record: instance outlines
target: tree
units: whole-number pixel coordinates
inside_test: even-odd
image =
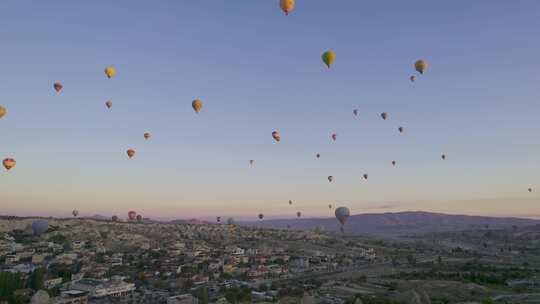
[[[43,289],[44,279],[44,271],[42,268],[38,268],[31,273],[28,279],[27,286],[27,287],[32,289],[36,291],[42,289]]]
[[[198,299],[200,304],[208,304],[209,302],[208,290],[206,286],[202,286],[204,287],[197,288],[193,293],[193,296],[197,298]]]

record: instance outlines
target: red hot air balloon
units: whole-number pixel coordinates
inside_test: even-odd
[[[388,117],[389,116],[387,112],[383,112],[382,114],[381,112],[381,118],[384,120],[386,120]]]
[[[11,158],[5,158],[3,161],[3,165],[5,168],[5,169],[9,171],[10,170],[14,167],[15,167],[16,163],[15,159]]]
[[[63,85],[59,82],[55,82],[53,85],[53,87],[57,93],[61,93],[59,92],[63,89]]]
[[[143,134],[144,139],[146,140],[150,139],[151,135],[151,134],[147,132]]]
[[[280,135],[281,134],[277,131],[273,131],[272,134],[272,136],[276,142],[279,142],[281,138]]]
[[[128,214],[128,219],[132,221],[135,220],[137,215],[135,211],[129,211]]]

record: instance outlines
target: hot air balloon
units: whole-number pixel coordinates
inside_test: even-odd
[[[328,181],[331,182],[333,181],[333,176],[328,176]]]
[[[143,134],[144,139],[146,140],[150,139],[151,135],[150,133],[146,132]]]
[[[350,210],[346,207],[337,207],[335,211],[335,215],[337,219],[341,224],[342,225],[344,225],[348,219],[350,215]]]
[[[111,217],[111,218],[113,222],[116,222],[118,220],[118,216],[114,215]]]
[[[112,106],[112,101],[111,100],[107,100],[105,104],[108,109],[110,109]]]
[[[292,200],[289,200],[289,205],[292,205],[293,204]]]
[[[299,219],[301,217],[301,213],[299,210],[296,214]]]
[[[78,216],[79,212],[78,210],[73,210],[72,213],[73,216],[76,217]]]
[[[401,133],[405,132],[404,131],[404,128],[402,127],[398,127],[398,131]]]
[[[258,215],[258,217],[261,221],[264,217],[264,216],[262,213]]]
[[[532,188],[528,188],[528,192],[532,192],[534,190]]]
[[[322,55],[322,59],[325,64],[329,69],[331,65],[332,65],[335,60],[336,55],[335,54],[333,51],[330,50],[325,52]]]
[[[37,221],[33,221],[31,227],[34,235],[40,235],[44,233],[48,230],[49,226],[48,222],[45,220],[35,220]]]
[[[441,157],[442,160],[445,160],[446,159],[446,155],[444,154],[442,154]]]
[[[318,152],[316,155],[317,160],[318,159],[320,158],[320,154]]]
[[[135,221],[136,217],[137,213],[134,211],[129,211],[128,214],[128,219],[133,221],[134,219]]]
[[[363,174],[363,177],[366,181],[368,178],[368,174]]]
[[[410,79],[411,82],[414,82],[416,80],[416,76],[415,75],[411,75],[409,79]]]
[[[235,223],[234,217],[233,219],[232,217],[227,219],[227,224],[230,225],[234,225]]]
[[[134,149],[128,149],[127,152],[126,152],[129,158],[132,158],[135,154],[136,153]]]
[[[8,171],[12,169],[16,164],[16,163],[15,159],[11,158],[7,158],[3,160],[3,165]]]
[[[353,112],[354,115],[357,116],[358,116],[358,109],[354,109]]]
[[[415,66],[416,71],[417,71],[421,74],[422,74],[427,70],[428,66],[428,65],[427,61],[423,60],[419,60],[417,61],[416,61],[414,66]]]
[[[272,133],[272,137],[273,137],[275,141],[279,142],[281,138],[280,135],[281,134],[277,131],[273,131]]]
[[[380,113],[382,114],[380,115],[383,120],[386,120],[388,117],[388,113],[386,112],[382,112],[384,113]]]
[[[221,222],[221,218],[222,217],[218,216],[217,215],[216,220],[219,224]]]
[[[335,141],[336,141],[337,137],[337,133],[336,135],[335,133],[331,135],[332,140]]]
[[[286,15],[287,15],[294,10],[295,6],[295,0],[280,0],[280,7]]]
[[[249,162],[250,166],[253,166],[255,161],[254,160],[250,160]]]
[[[396,161],[393,160],[391,163],[394,167],[396,165]]]
[[[104,70],[104,71],[106,75],[109,79],[115,76],[116,72],[116,69],[115,68],[111,66],[107,66]]]
[[[142,221],[142,215],[138,214],[136,217],[136,219],[138,222]]]
[[[63,85],[59,82],[55,82],[53,85],[53,87],[58,94],[63,88]]]
[[[4,117],[6,113],[6,109],[4,107],[0,106],[0,119]]]
[[[332,204],[329,204],[328,207],[330,209],[332,209]]]
[[[195,112],[198,113],[202,110],[203,106],[203,102],[199,99],[195,99],[192,103],[192,106]]]

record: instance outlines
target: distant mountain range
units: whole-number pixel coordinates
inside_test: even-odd
[[[348,220],[345,226],[345,232],[349,233],[358,234],[386,235],[391,236],[434,232],[457,231],[471,229],[497,229],[512,228],[512,226],[522,227],[540,224],[540,220],[506,217],[497,217],[457,215],[416,211],[405,212],[352,215]],[[293,229],[311,230],[319,228],[329,231],[338,231],[340,226],[335,218],[308,218],[306,219],[274,219],[255,222],[241,222],[242,225],[272,228],[286,228],[288,224]]]

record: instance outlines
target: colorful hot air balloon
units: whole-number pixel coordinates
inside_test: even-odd
[[[5,169],[9,171],[10,170],[16,165],[16,163],[15,159],[11,158],[7,158],[3,160],[3,165],[5,168]]]
[[[128,214],[128,219],[133,221],[134,220],[136,219],[137,213],[134,211],[129,211]]]
[[[58,93],[63,89],[63,85],[59,82],[55,82],[53,85],[54,90]]]
[[[388,113],[386,112],[382,112],[384,113],[380,113],[382,114],[380,115],[383,120],[386,120],[388,117]]]
[[[392,162],[391,160],[391,163],[394,167],[396,165],[396,161],[394,159]]]
[[[78,216],[79,212],[78,210],[73,210],[72,213],[73,216],[76,217]]]
[[[417,61],[416,61],[414,66],[415,66],[416,71],[417,71],[421,74],[422,74],[427,70],[428,66],[428,65],[427,61],[423,60],[419,60]]]
[[[111,109],[112,105],[112,101],[111,100],[107,100],[105,104],[108,109]]]
[[[353,112],[354,115],[357,116],[358,116],[358,109],[354,109]]]
[[[135,154],[136,153],[134,149],[128,149],[127,152],[126,152],[129,158],[132,158]]]
[[[328,181],[331,182],[333,181],[333,176],[328,176]]]
[[[144,139],[146,140],[150,139],[151,135],[149,132],[145,132],[143,135]]]
[[[219,224],[221,222],[221,218],[222,217],[218,216],[217,215],[216,220]]]
[[[333,51],[330,50],[325,52],[322,55],[322,60],[329,69],[331,65],[332,65],[335,60],[336,55],[335,54]]]
[[[280,0],[280,7],[286,15],[287,15],[294,10],[295,6],[295,0]]]
[[[409,79],[410,79],[411,82],[414,82],[416,80],[416,76],[415,75],[411,75]]]
[[[258,215],[258,217],[261,221],[264,217],[264,216],[262,213]]]
[[[446,159],[446,155],[444,154],[442,154],[441,157],[442,160],[445,160]]]
[[[48,230],[49,226],[48,221],[44,220],[37,220],[32,222],[31,227],[34,235],[40,235],[44,233]]]
[[[118,216],[114,215],[111,217],[111,218],[113,222],[116,222],[118,220]]]
[[[138,214],[136,217],[136,219],[138,222],[142,221],[142,215]]]
[[[317,160],[318,159],[320,158],[320,154],[318,152],[316,155]]]
[[[299,210],[296,214],[299,219],[301,217],[301,213]]]
[[[401,133],[405,132],[404,131],[404,128],[402,127],[398,127],[398,131]]]
[[[368,174],[363,174],[363,177],[366,181],[368,178]]]
[[[6,113],[6,109],[2,106],[0,106],[0,119],[4,117]]]
[[[346,207],[337,207],[335,211],[335,215],[337,219],[341,224],[342,225],[344,225],[348,219],[350,215],[350,210]]]
[[[198,113],[202,110],[203,106],[203,102],[199,99],[195,99],[192,103],[192,106],[195,112]]]
[[[254,160],[250,160],[249,162],[250,166],[253,166],[255,162]]]
[[[532,192],[532,188],[528,188],[528,192]]]
[[[337,133],[336,135],[335,133],[331,135],[332,140],[335,141],[336,141],[337,137]]]
[[[111,66],[107,66],[104,70],[104,71],[106,75],[109,79],[115,76],[116,72],[116,69],[115,68]]]
[[[290,199],[288,203],[290,204],[288,205],[290,205],[294,204],[293,203],[292,199],[291,201]]]
[[[279,142],[281,138],[280,135],[281,134],[277,131],[273,131],[272,134],[272,136],[276,142]]]

